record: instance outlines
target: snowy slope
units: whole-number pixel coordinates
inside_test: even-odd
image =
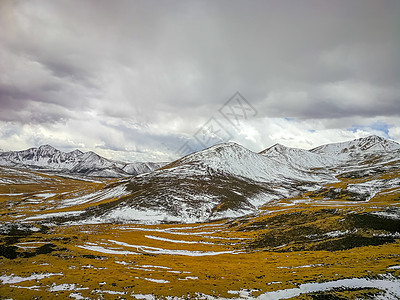
[[[323,154],[336,155],[343,157],[350,157],[358,154],[362,154],[382,152],[389,152],[394,151],[400,149],[400,145],[396,142],[374,135],[363,138],[361,138],[350,141],[337,143],[333,143],[320,146],[310,150],[311,152],[319,154]]]
[[[288,160],[280,159],[253,152],[235,143],[227,143],[214,146],[202,151],[187,156],[165,167],[172,167],[179,168],[179,170],[184,169],[188,166],[194,166],[205,167],[211,170],[237,177],[242,177],[251,180],[262,182],[272,182],[285,180],[316,181],[326,180],[327,178],[315,172],[309,172],[300,168],[296,165],[291,164]]]
[[[259,153],[253,152],[235,143],[227,143],[216,145],[202,151],[186,156],[151,173],[133,177],[127,187],[128,195],[121,201],[105,210],[98,210],[93,214],[98,222],[108,221],[138,222],[158,222],[169,221],[192,222],[206,221],[226,217],[237,217],[256,212],[258,208],[268,202],[300,194],[306,191],[319,190],[324,183],[337,181],[336,175],[359,168],[366,169],[364,162],[369,161],[372,154],[376,162],[386,163],[398,155],[398,151],[389,151],[389,149],[396,149],[396,145],[384,140],[378,140],[384,145],[390,145],[387,152],[382,156],[377,144],[368,153],[369,157],[361,156],[346,167],[343,163],[348,156],[343,157],[334,153],[318,153],[301,149],[290,148],[277,144]],[[360,144],[360,140],[342,143],[341,147],[354,144]],[[359,147],[361,152],[366,149],[364,140]]]
[[[152,172],[152,171],[157,169],[165,165],[167,163],[163,163],[143,162],[138,162],[136,163],[128,163],[121,169],[125,172],[129,174],[140,174]]]
[[[334,157],[312,152],[304,149],[286,147],[286,146],[280,144],[276,144],[260,152],[260,154],[278,161],[286,161],[286,163],[302,169],[309,169],[325,167],[331,166],[338,162]]]
[[[83,154],[78,150],[68,153],[62,152],[56,149],[49,145],[43,145],[38,148],[31,148],[26,150],[20,151],[15,151],[5,152],[0,154],[0,164],[6,166],[34,166],[47,168],[57,170],[68,169],[79,160],[77,158]]]
[[[286,147],[280,144],[276,144],[260,152],[264,156],[275,159],[278,161],[286,161],[287,163],[299,168],[307,169],[320,168],[325,168],[339,165],[358,158],[362,160],[364,155],[365,156],[388,154],[400,149],[400,144],[393,141],[389,140],[374,135],[345,142],[323,145],[310,150]]]
[[[60,151],[49,145],[43,145],[38,148],[32,148],[21,151],[13,151],[0,153],[0,165],[5,166],[13,166],[31,168],[38,168],[47,170],[69,172],[75,174],[80,174],[88,176],[113,177],[122,177],[141,174],[146,172],[150,172],[162,166],[164,164],[150,163],[126,163],[113,161],[100,156],[92,151],[84,153],[78,149],[68,153]]]
[[[217,145],[196,153],[184,157],[151,173],[140,175],[132,178],[126,190],[132,192],[120,202],[115,202],[106,209],[93,209],[93,218],[99,222],[108,221],[122,221],[126,222],[147,221],[161,222],[166,221],[196,222],[228,217],[236,217],[256,212],[258,207],[270,201],[298,194],[304,190],[298,186],[306,185],[310,188],[318,188],[321,183],[335,180],[334,176],[321,172],[304,170],[292,165],[284,160],[280,162],[275,159],[251,151],[235,143],[227,143]]]

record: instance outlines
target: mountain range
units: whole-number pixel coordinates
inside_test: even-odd
[[[21,151],[12,151],[0,153],[0,165],[3,166],[29,168],[60,172],[72,174],[77,174],[87,176],[110,177],[122,177],[133,176],[144,173],[150,172],[164,165],[165,163],[142,162],[128,163],[115,161],[107,159],[91,151],[85,153],[77,149],[70,152],[63,152],[49,145],[42,145],[42,146]]]
[[[370,136],[347,142],[324,145],[310,150],[291,148],[277,144],[258,153],[253,152],[235,143],[227,143],[216,145],[202,151],[186,156],[152,172],[125,179],[106,188],[104,192],[110,193],[114,190],[120,193],[119,198],[104,205],[100,204],[89,208],[75,219],[87,222],[192,222],[201,222],[230,217],[237,217],[258,212],[259,208],[277,200],[312,192],[323,198],[343,197],[350,201],[367,201],[383,188],[400,186],[400,180],[363,182],[356,184],[347,184],[342,188],[326,191],[323,185],[340,182],[339,178],[364,177],[368,174],[387,172],[397,172],[400,166],[400,144],[377,136]]]
[[[103,178],[61,174],[78,170],[86,174],[104,170],[125,169],[125,164],[99,158],[96,154],[77,151],[63,153],[49,146],[45,146],[12,155],[3,153],[2,157],[15,167],[0,166],[0,258],[2,269],[0,280],[0,294],[6,299],[56,299],[64,297],[86,299],[144,298],[149,299],[281,299],[290,297],[305,299],[393,299],[400,295],[400,268],[399,264],[400,232],[400,144],[375,135],[351,141],[325,145],[309,150],[288,147],[276,144],[258,153],[234,143],[220,144],[186,156],[150,172],[123,178]]]
[[[373,174],[381,174],[387,172],[398,172],[400,165],[400,144],[376,135],[345,142],[326,144],[310,150],[286,147],[280,144],[276,144],[258,153],[232,142],[219,144],[198,152],[188,155],[168,164],[144,163],[126,163],[109,160],[91,152],[84,153],[78,150],[66,153],[47,145],[22,151],[0,153],[0,165],[6,166],[30,168],[37,170],[49,170],[64,174],[77,174],[89,176],[118,177],[123,178],[96,192],[77,198],[76,203],[89,202],[96,203],[97,199],[107,199],[112,194],[112,199],[106,203],[91,205],[65,221],[97,223],[112,222],[145,222],[149,223],[172,222],[201,222],[230,217],[238,217],[258,212],[260,207],[271,205],[276,201],[297,196],[307,199],[309,192],[323,199],[341,198],[351,201],[367,201],[384,188],[400,186],[400,180],[394,179],[386,180],[358,181],[354,184],[345,184],[342,188],[327,189],[325,185],[338,183],[345,178],[374,178]],[[74,206],[74,198],[70,198],[58,207]]]

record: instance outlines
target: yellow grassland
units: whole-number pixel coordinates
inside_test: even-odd
[[[400,270],[387,268],[400,264],[400,239],[382,245],[358,247],[339,251],[290,251],[293,245],[282,246],[282,251],[271,249],[249,249],[249,243],[272,230],[267,226],[260,226],[253,230],[238,230],[254,224],[260,224],[274,217],[297,212],[310,215],[327,208],[337,209],[344,213],[351,211],[362,212],[383,210],[387,207],[399,205],[400,189],[392,188],[377,194],[367,202],[324,200],[318,197],[312,198],[310,191],[299,197],[285,199],[265,205],[261,213],[251,218],[241,218],[235,222],[223,220],[204,224],[172,224],[150,225],[126,224],[99,224],[54,226],[46,233],[39,232],[20,237],[13,245],[20,248],[40,241],[37,245],[52,244],[55,250],[50,253],[12,259],[0,257],[0,276],[13,276],[28,277],[34,274],[58,273],[46,278],[0,284],[0,299],[45,299],[68,298],[72,292],[91,299],[127,299],[139,294],[150,294],[158,298],[169,296],[193,298],[200,297],[200,293],[217,297],[231,298],[238,296],[231,291],[251,290],[254,297],[266,292],[295,287],[302,283],[322,282],[347,278],[373,277],[389,273],[399,278]],[[41,179],[37,183],[0,185],[0,221],[4,223],[28,217],[36,214],[80,210],[95,204],[84,203],[78,206],[57,209],[57,203],[69,197],[75,197],[96,191],[115,181],[90,182],[64,178],[49,174],[35,173]],[[376,289],[361,289],[357,291],[335,291],[335,295],[349,299],[362,298],[369,293],[377,293]],[[339,214],[314,220],[310,224],[319,228],[328,229],[341,218]],[[20,195],[27,198],[43,191],[56,194],[35,204],[25,204]],[[326,185],[325,188],[341,188],[350,183],[358,183],[373,179],[369,178],[358,179],[340,178],[339,182]],[[52,291],[52,287],[73,283],[76,290]],[[375,175],[374,179],[399,178],[399,171],[386,174]],[[18,174],[2,172],[0,178],[15,179]],[[311,299],[309,295],[301,295],[296,299]],[[102,202],[115,200],[107,199]],[[219,255],[206,255],[211,253]]]

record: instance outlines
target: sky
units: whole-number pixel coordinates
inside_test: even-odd
[[[49,144],[63,151],[93,151],[107,158],[125,161],[169,161],[219,142],[234,141],[254,151],[260,151],[276,143],[308,149],[327,143],[343,141],[375,134],[400,142],[400,0],[299,0],[253,1],[221,0],[184,1],[166,0],[152,1],[52,0],[18,1],[0,0],[0,150],[19,150]]]

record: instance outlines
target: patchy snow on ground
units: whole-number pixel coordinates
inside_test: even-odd
[[[371,212],[371,214],[384,217],[384,218],[393,219],[400,219],[400,214],[395,212],[387,212],[381,211],[377,211],[375,212]]]
[[[123,221],[121,222],[128,221],[132,221],[134,220],[144,224],[157,224],[163,221],[174,222],[182,221],[179,217],[175,217],[165,212],[150,209],[146,210],[140,210],[132,208],[117,208],[104,217],[104,219],[108,220]],[[105,221],[100,221],[103,222]]]
[[[109,242],[114,243],[121,246],[135,248],[140,252],[144,253],[155,254],[162,255],[160,254],[172,255],[195,256],[211,256],[225,254],[237,254],[242,252],[234,251],[200,251],[178,250],[174,250],[159,248],[152,247],[140,245],[133,245],[123,242],[116,241],[112,240],[109,240]]]
[[[160,283],[169,283],[169,281],[160,279],[147,278],[141,277],[140,278],[151,282]]]
[[[99,246],[94,246],[87,245],[83,246],[76,246],[83,249],[92,251],[97,252],[109,254],[130,255],[137,255],[140,254],[135,252],[129,251],[121,251],[117,250],[109,249]]]
[[[288,266],[282,266],[276,268],[283,269],[293,269],[306,268],[313,267],[324,266],[324,264],[312,264],[308,265],[294,266],[292,266],[286,267]]]
[[[156,236],[149,235],[145,235],[146,238],[157,240],[174,243],[183,244],[214,244],[209,242],[195,241],[191,241],[179,240],[164,238]]]
[[[14,274],[8,275],[4,275],[0,276],[0,280],[2,281],[2,284],[10,284],[17,283],[25,281],[37,280],[41,280],[41,279],[53,276],[61,276],[64,274],[62,273],[43,273],[39,274],[33,274],[27,277],[25,277],[15,276]]]
[[[66,217],[77,216],[85,212],[83,211],[65,211],[67,212],[62,212],[43,214],[37,215],[26,218],[25,220],[33,220],[44,219],[62,217]]]
[[[33,196],[40,198],[45,199],[56,196],[58,194],[52,193],[38,193],[40,194],[36,194]]]
[[[302,284],[297,288],[287,289],[264,293],[256,298],[254,299],[265,300],[269,300],[286,299],[298,296],[305,293],[310,293],[314,292],[327,291],[334,289],[341,288],[375,288],[385,291],[385,299],[395,299],[400,297],[400,279],[385,280],[387,279],[374,279],[376,280],[361,278],[353,278],[351,279],[345,279],[334,281],[319,283],[308,283]]]
[[[17,246],[19,248],[24,249],[22,250],[34,249],[45,244],[45,242],[26,242],[22,243],[19,243],[14,246]]]
[[[212,220],[216,220],[228,218],[236,218],[254,213],[256,212],[256,210],[244,209],[238,209],[234,210],[230,209],[227,209],[227,210],[219,212],[213,214],[210,219]]]
[[[134,294],[133,292],[130,296],[134,297],[136,299],[152,300],[156,299],[155,298],[153,295],[149,294]]]
[[[78,284],[60,284],[58,285],[54,283],[48,288],[48,291],[52,292],[65,291],[74,291],[90,289],[88,287],[84,288],[81,287],[80,289],[77,285]]]
[[[22,286],[14,285],[10,285],[10,287],[15,288],[26,289],[30,290],[39,291],[41,290],[41,286]]]
[[[77,197],[74,197],[63,200],[61,204],[57,208],[64,208],[72,206],[78,205],[89,202],[93,203],[109,199],[113,199],[121,197],[130,194],[126,189],[126,185],[120,185],[118,186],[104,189],[91,193]]]
[[[163,266],[147,265],[141,265],[141,267],[146,268],[153,268],[166,269],[170,270],[171,268]]]
[[[329,232],[322,234],[317,234],[307,235],[306,237],[311,239],[315,238],[319,238],[326,237],[332,238],[344,236],[350,233],[350,232],[349,230],[343,231],[338,230],[336,231]],[[357,232],[357,230],[353,230],[351,233],[353,233]]]
[[[102,294],[103,293],[113,295],[124,295],[127,293],[125,292],[118,291],[106,290],[100,290],[96,289],[96,291],[95,289],[96,293]]]
[[[70,293],[69,296],[70,298],[74,298],[78,300],[87,299],[91,299],[89,298],[84,297],[79,293]]]
[[[400,269],[400,265],[396,265],[388,267],[388,269],[394,269],[395,270]]]
[[[186,277],[182,279],[180,278],[177,279],[183,281],[188,280],[196,280],[200,279],[196,276],[186,276]]]

